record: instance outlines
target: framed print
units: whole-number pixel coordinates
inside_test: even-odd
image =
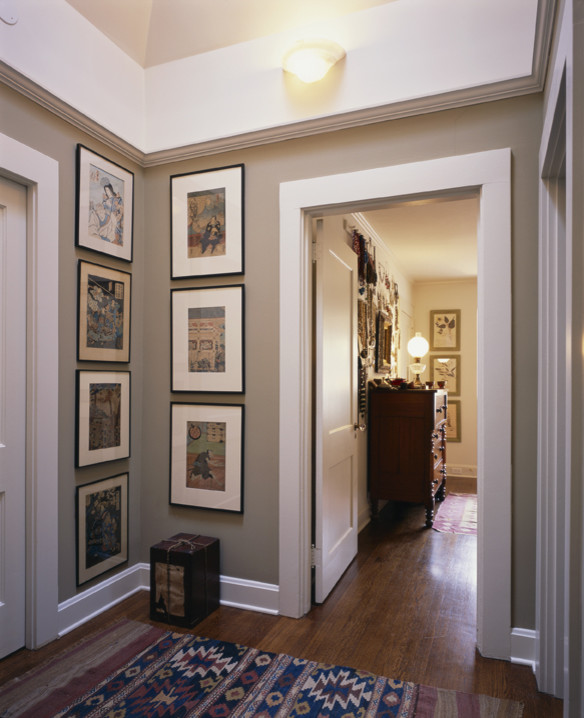
[[[447,407],[446,438],[448,442],[454,443],[461,442],[461,404],[460,400],[449,400]]]
[[[171,403],[170,504],[241,513],[243,512],[243,437],[244,407],[240,405]]]
[[[77,370],[77,421],[76,466],[80,467],[130,457],[130,371],[91,371]]]
[[[128,473],[78,486],[76,491],[77,555],[77,585],[81,585],[99,575],[128,561]]]
[[[131,275],[129,273],[90,263],[80,260],[78,266],[78,361],[130,362]]]
[[[431,355],[429,360],[430,366],[430,379],[435,382],[440,381],[446,381],[445,387],[449,396],[460,396],[460,370],[461,360],[459,355],[435,354],[437,355]]]
[[[221,168],[171,176],[171,278],[232,274],[242,274],[244,261],[244,164],[238,164]]]
[[[133,250],[133,211],[134,177],[132,172],[79,144],[77,149],[76,222],[76,245],[97,252],[110,255],[128,262],[132,262]]]
[[[392,342],[392,326],[387,315],[383,311],[378,311],[376,321],[376,357],[375,370],[379,373],[386,373],[390,372],[391,366]]]
[[[430,310],[430,350],[433,351],[447,350],[460,351],[460,310]]]
[[[171,391],[243,393],[244,389],[244,292],[243,285],[194,289],[171,290],[172,372]]]

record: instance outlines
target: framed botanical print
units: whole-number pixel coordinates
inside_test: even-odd
[[[128,262],[132,262],[133,250],[133,211],[134,177],[132,172],[79,144],[77,150],[76,221],[76,245],[97,252],[110,255]]]
[[[435,382],[442,381],[446,382],[445,386],[449,396],[460,396],[460,382],[461,360],[460,355],[440,354],[431,355],[429,360],[430,366],[430,379]]]
[[[244,407],[240,405],[171,403],[170,504],[238,513],[243,513],[243,451]]]
[[[80,260],[78,266],[78,360],[85,361],[130,362],[131,278],[129,273]]]
[[[93,371],[77,370],[77,419],[76,466],[80,467],[130,457],[130,371]]]
[[[77,585],[80,585],[128,561],[128,474],[124,473],[77,487],[76,493],[77,555]]]
[[[447,407],[446,438],[448,442],[456,443],[461,441],[461,404],[460,400],[449,400]]]
[[[171,176],[171,278],[185,277],[242,274],[244,270],[244,164]]]
[[[172,368],[171,390],[177,392],[220,392],[243,393],[244,389],[244,289],[243,285],[190,289],[171,290]]]
[[[447,350],[456,351],[460,351],[460,310],[430,310],[430,351],[436,351]]]

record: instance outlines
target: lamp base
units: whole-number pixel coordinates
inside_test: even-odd
[[[426,368],[426,365],[419,362],[419,359],[418,361],[409,365],[409,369],[415,377],[414,379],[413,386],[416,388],[421,388],[423,385],[420,378],[420,374],[423,373]]]

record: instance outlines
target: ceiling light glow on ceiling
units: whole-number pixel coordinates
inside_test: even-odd
[[[283,59],[283,69],[295,75],[305,83],[311,83],[322,79],[333,65],[345,56],[345,50],[335,42],[322,39],[303,40],[295,44],[285,55]]]

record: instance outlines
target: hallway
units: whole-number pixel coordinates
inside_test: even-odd
[[[475,615],[476,537],[438,533],[424,528],[424,506],[398,506],[391,517],[382,511],[377,522],[369,525],[360,534],[358,555],[324,604],[316,607],[305,617],[299,620],[222,607],[189,632],[305,658],[346,665],[396,678],[447,688],[508,698],[525,702],[524,718],[561,718],[562,702],[536,691],[534,677],[530,668],[481,657],[475,650]],[[36,665],[59,650],[67,648],[85,635],[122,616],[149,622],[149,593],[141,591],[99,617],[37,652],[22,650],[0,662],[0,684]]]

